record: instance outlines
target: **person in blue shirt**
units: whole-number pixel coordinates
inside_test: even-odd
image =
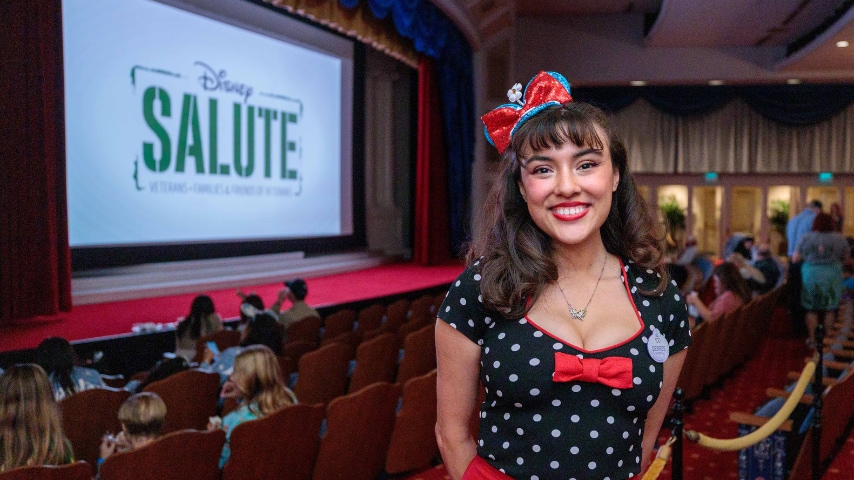
[[[789,221],[786,226],[786,231],[788,254],[790,259],[795,252],[798,244],[803,236],[812,230],[812,225],[816,215],[822,211],[823,205],[821,201],[817,200],[812,200],[807,207]]]
[[[806,312],[801,305],[800,293],[802,282],[801,263],[793,261],[793,257],[803,236],[811,231],[816,215],[822,211],[823,205],[819,200],[812,200],[805,209],[791,219],[786,225],[787,247],[788,256],[790,260],[787,276],[787,281],[790,293],[788,301],[790,316],[794,332],[799,335],[807,335],[806,318]]]
[[[49,337],[42,341],[36,349],[37,362],[48,374],[54,392],[55,400],[59,401],[77,392],[94,388],[104,388],[106,385],[97,370],[76,365],[76,355],[70,343],[63,337]]]

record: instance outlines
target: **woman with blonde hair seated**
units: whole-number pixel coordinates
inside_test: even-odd
[[[116,435],[108,435],[103,438],[100,448],[100,457],[98,461],[99,465],[107,458],[117,451],[121,452],[133,450],[147,445],[160,437],[166,414],[167,408],[162,399],[156,394],[152,392],[142,392],[129,397],[121,406],[118,413],[118,417],[122,430]]]
[[[72,448],[63,431],[59,411],[48,376],[42,368],[35,364],[18,364],[11,367],[0,376],[0,473],[14,468],[44,465],[60,465],[74,462]]]
[[[222,419],[221,426],[226,432],[226,440],[220,461],[220,469],[230,458],[230,436],[235,427],[244,422],[261,418],[283,407],[298,403],[292,392],[284,385],[277,357],[270,348],[262,345],[253,345],[246,348],[235,357],[233,372],[223,386],[220,396],[224,398],[232,398],[239,401],[240,406]],[[208,431],[221,427],[214,422],[208,424]]]

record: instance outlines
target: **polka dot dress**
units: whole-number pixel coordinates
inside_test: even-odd
[[[646,415],[656,400],[663,380],[663,367],[650,356],[647,345],[656,330],[664,335],[671,355],[687,347],[691,343],[686,308],[675,284],[671,283],[661,296],[642,296],[639,289],[652,290],[657,280],[655,274],[630,263],[623,265],[623,281],[639,316],[637,334],[625,342],[602,350],[586,351],[557,339],[527,319],[508,320],[485,308],[480,299],[478,262],[463,272],[451,287],[438,316],[481,347],[481,365],[480,378],[486,390],[486,400],[481,406],[478,454],[494,467],[517,480],[576,479],[626,479],[640,474],[643,428]],[[556,352],[587,358],[625,357],[632,360],[632,387],[625,389],[613,388],[602,384],[582,381],[557,382],[552,380]]]

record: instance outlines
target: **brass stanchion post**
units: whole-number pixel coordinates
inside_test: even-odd
[[[672,446],[672,470],[671,474],[672,480],[683,480],[683,439],[684,417],[684,406],[683,402],[684,396],[684,392],[681,388],[677,388],[674,393],[674,397],[673,416],[671,420],[672,434],[675,440]]]

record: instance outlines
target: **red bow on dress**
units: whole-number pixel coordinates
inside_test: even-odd
[[[628,389],[633,387],[632,366],[632,359],[623,357],[607,357],[603,359],[587,358],[580,358],[574,355],[555,352],[555,371],[553,375],[553,381],[558,382],[581,381],[601,384],[620,389]]]
[[[558,73],[554,72],[540,71],[525,88],[523,105],[512,103],[502,105],[487,113],[481,117],[487,140],[498,149],[499,153],[503,153],[509,144],[513,133],[521,124],[544,108],[553,105],[559,105],[571,101],[570,86],[566,79]],[[511,95],[511,101],[515,99]]]

